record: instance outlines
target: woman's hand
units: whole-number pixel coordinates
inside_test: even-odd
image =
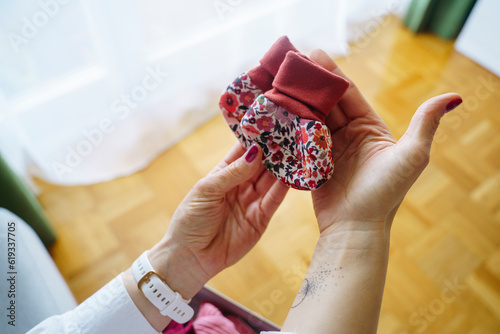
[[[416,180],[428,163],[432,141],[440,120],[444,114],[460,104],[462,100],[458,94],[452,93],[441,95],[430,99],[421,105],[415,113],[407,130],[400,140],[396,141],[383,121],[367,102],[353,82],[341,71],[329,56],[319,49],[310,54],[312,59],[328,70],[349,80],[350,86],[346,93],[328,116],[327,125],[331,129],[334,148],[335,169],[332,178],[322,187],[312,193],[314,207],[321,232],[352,227],[358,223],[383,223],[373,225],[374,228],[389,228],[395,214],[406,193]]]
[[[170,253],[183,259],[183,263],[189,265],[189,275],[179,275],[185,282],[189,282],[189,276],[195,275],[199,284],[204,283],[219,272],[237,262],[253,247],[263,234],[272,216],[285,197],[288,188],[278,181],[262,164],[262,151],[258,145],[252,145],[246,153],[243,147],[238,142],[221,163],[204,178],[200,180],[188,194],[174,214],[167,232],[163,240],[151,250],[160,255]],[[163,262],[157,259],[158,266]]]
[[[208,280],[222,270],[237,262],[253,247],[263,234],[272,216],[285,197],[288,188],[277,180],[262,164],[262,152],[259,145],[252,145],[246,152],[238,142],[219,165],[196,184],[178,207],[172,218],[166,236],[148,252],[148,257],[154,269],[173,291],[179,292],[183,298],[190,299],[199,291]],[[129,268],[123,277],[124,284],[134,303],[149,322],[156,330],[161,331],[168,325],[170,319],[161,315],[157,309],[140,292]]]
[[[431,144],[440,119],[443,115],[461,102],[460,95],[453,93],[437,96],[427,101],[419,107],[403,137],[397,142],[382,120],[364,99],[356,87],[324,52],[319,50],[312,53],[311,58],[328,70],[349,80],[350,87],[328,116],[327,125],[331,130],[334,149],[335,170],[332,178],[319,189],[312,192],[313,204],[321,233],[306,276],[282,329],[302,333],[376,333],[388,262],[390,228],[395,214],[405,195],[428,163]]]

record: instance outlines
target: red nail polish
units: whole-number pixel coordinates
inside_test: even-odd
[[[245,160],[249,163],[253,161],[257,155],[258,151],[258,148],[256,143],[253,143],[250,148],[247,152],[245,158]]]
[[[454,109],[458,106],[463,102],[461,98],[456,98],[449,102],[446,106],[446,113],[449,112]]]

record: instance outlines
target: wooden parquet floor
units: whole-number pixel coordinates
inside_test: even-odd
[[[379,328],[379,333],[500,333],[500,79],[455,51],[452,43],[429,35],[414,35],[405,30],[397,19],[391,17],[388,23],[354,46],[352,55],[337,62],[358,85],[398,139],[403,134],[414,111],[427,97],[454,90],[464,97],[463,105],[443,119],[434,145],[429,166],[407,196],[397,215],[393,230],[389,269]],[[87,186],[61,187],[37,181],[42,191],[39,198],[59,234],[59,238],[51,254],[78,300],[82,301],[124,269],[145,249],[153,245],[164,232],[177,205],[195,182],[209,171],[224,155],[236,140],[226,126],[221,116],[217,116],[156,159],[148,168],[136,174],[109,182]],[[261,241],[241,262],[218,275],[209,285],[278,324],[282,324],[302,280],[313,250],[318,233],[308,192],[291,191]]]

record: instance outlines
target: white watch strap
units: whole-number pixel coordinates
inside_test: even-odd
[[[179,323],[185,323],[193,317],[194,313],[193,309],[188,305],[189,301],[183,300],[180,294],[171,290],[168,286],[159,276],[154,270],[147,256],[147,250],[132,264],[132,271],[139,288],[152,304],[159,309],[161,314],[165,316],[168,316],[173,320]]]

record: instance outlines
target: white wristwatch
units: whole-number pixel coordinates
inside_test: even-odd
[[[193,309],[188,304],[191,300],[184,300],[180,294],[170,289],[163,279],[155,272],[147,256],[147,250],[133,263],[132,268],[133,274],[138,285],[138,287],[153,305],[157,307],[162,315],[170,317],[173,320],[181,324],[187,322],[193,317],[194,313]]]

